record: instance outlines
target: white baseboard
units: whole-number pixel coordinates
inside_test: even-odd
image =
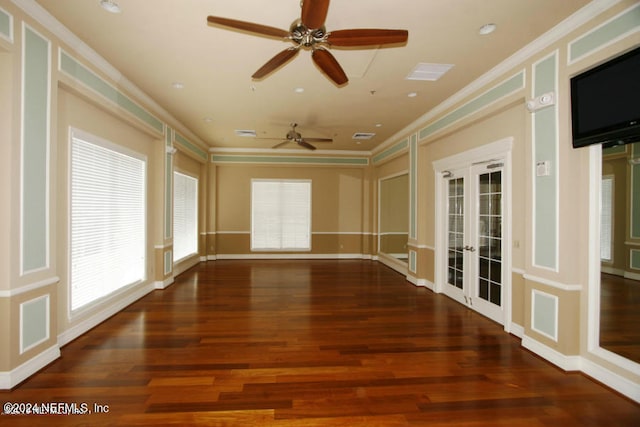
[[[528,336],[524,335],[521,343],[523,347],[531,351],[557,366],[566,371],[577,371],[581,370],[581,357],[577,355],[575,356],[567,356],[551,348]]]
[[[60,348],[86,332],[122,310],[131,304],[154,290],[154,283],[150,283],[144,286],[143,286],[125,298],[118,300],[68,329],[59,335],[58,336],[58,343]]]
[[[366,259],[370,255],[358,254],[347,254],[343,253],[337,254],[320,254],[298,253],[294,254],[288,253],[284,254],[272,253],[253,253],[251,254],[217,254],[216,257],[219,260],[266,259],[264,260],[273,259]]]
[[[581,363],[581,371],[587,375],[613,389],[640,404],[640,384],[634,382],[617,374],[586,358],[582,358]]]
[[[169,286],[174,283],[174,277],[172,276],[162,281],[158,281],[154,282],[154,289],[158,290],[162,290],[165,289]]]
[[[524,335],[524,327],[520,325],[513,322],[512,322],[510,326],[510,330],[509,332],[513,335],[521,339],[523,339]]]
[[[429,289],[433,291],[434,287],[433,283],[425,279],[420,279],[414,276],[408,274],[407,279],[408,281],[416,286],[420,287],[424,287]]]
[[[60,350],[58,345],[54,345],[11,371],[0,372],[0,389],[5,390],[11,389],[55,360],[60,357]]]

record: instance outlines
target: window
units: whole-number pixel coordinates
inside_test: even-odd
[[[305,180],[252,180],[252,213],[251,246],[252,250],[310,250],[311,236],[311,181]]]
[[[73,131],[71,145],[71,186],[70,263],[71,311],[76,310],[129,285],[146,280],[146,158],[115,145],[79,131]]]
[[[174,262],[178,261],[186,257],[197,253],[198,249],[198,179],[178,172],[174,172],[173,234],[174,238],[173,243],[173,252]]]
[[[600,250],[601,254],[601,261],[612,262],[613,226],[613,190],[614,180],[613,176],[605,176],[602,178],[601,223]]]

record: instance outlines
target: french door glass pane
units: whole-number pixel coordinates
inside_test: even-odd
[[[502,263],[502,190],[501,171],[496,171],[479,175],[479,186],[478,239],[478,250],[479,254],[478,267],[478,296],[483,299],[499,306],[501,305]]]
[[[464,265],[463,261],[464,221],[464,178],[457,178],[449,181],[448,192],[448,240],[449,244],[448,257],[448,283],[458,288],[463,289],[463,277]]]

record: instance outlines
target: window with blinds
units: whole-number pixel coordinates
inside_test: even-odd
[[[252,180],[252,195],[251,250],[310,250],[311,242],[311,180]]]
[[[84,133],[74,131],[71,142],[70,265],[71,310],[77,310],[124,287],[143,281],[146,277],[146,159],[141,155]]]
[[[612,262],[613,227],[613,188],[614,180],[613,176],[606,176],[602,178],[601,203],[601,220],[600,243],[601,261]]]
[[[174,172],[173,235],[173,251],[174,263],[186,257],[197,253],[198,249],[198,202],[197,198],[198,192],[198,179],[178,172]]]

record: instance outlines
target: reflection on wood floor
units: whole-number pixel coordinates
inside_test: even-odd
[[[601,279],[600,336],[600,344],[604,348],[636,362],[640,363],[640,281],[629,279],[619,276],[602,273]]]
[[[374,261],[288,261],[216,261],[202,264],[180,276],[172,287],[148,295],[63,348],[61,358],[10,392],[0,393],[4,402],[35,403],[39,402],[86,403],[93,414],[69,416],[0,416],[2,426],[105,425],[316,426],[386,426],[633,426],[640,420],[640,406],[579,373],[565,373],[521,347],[520,340],[504,332],[503,328],[444,296],[409,284],[403,276]]]

